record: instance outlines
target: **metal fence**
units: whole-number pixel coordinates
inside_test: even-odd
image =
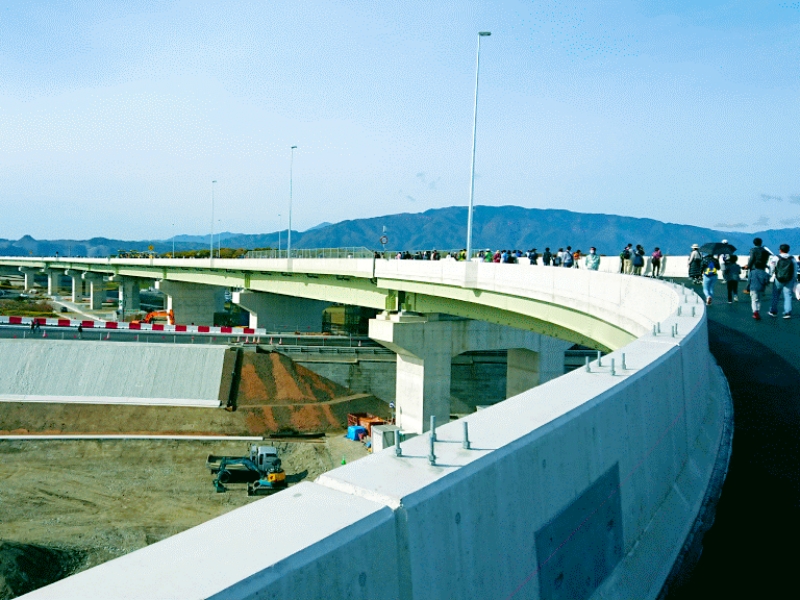
[[[244,258],[253,259],[275,259],[298,258],[333,258],[342,259],[365,258],[373,258],[375,252],[365,247],[345,247],[341,248],[291,249],[291,255],[285,250],[248,251]]]

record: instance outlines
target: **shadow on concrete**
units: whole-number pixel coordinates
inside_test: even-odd
[[[723,487],[714,524],[704,538],[702,555],[693,572],[678,586],[674,586],[666,597],[671,600],[719,597],[750,597],[775,598],[796,596],[797,541],[800,535],[800,373],[796,365],[800,364],[800,319],[786,320],[768,318],[758,323],[751,318],[748,295],[742,295],[746,302],[714,304],[709,311],[709,332],[710,348],[728,379],[734,404],[733,446],[728,475]]]

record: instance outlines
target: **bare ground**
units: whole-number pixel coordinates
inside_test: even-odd
[[[231,485],[227,493],[217,494],[211,484],[212,476],[204,465],[208,454],[245,455],[248,444],[243,442],[136,441],[43,441],[0,441],[0,600],[15,597],[38,587],[153,543],[260,498],[247,497],[245,484]],[[318,475],[339,465],[343,458],[349,462],[367,454],[363,445],[344,439],[342,434],[329,434],[323,443],[276,443],[291,485],[302,480],[313,481]]]

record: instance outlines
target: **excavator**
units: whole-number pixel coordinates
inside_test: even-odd
[[[170,326],[175,324],[173,309],[169,310],[154,311],[147,314],[143,319],[131,321],[131,324],[149,324],[156,320],[166,320]]]
[[[227,491],[226,483],[236,483],[244,481],[248,483],[248,496],[267,495],[287,487],[286,475],[281,466],[281,461],[278,457],[276,448],[271,446],[261,446],[251,445],[249,456],[228,456],[208,455],[206,466],[216,477],[213,482],[215,490],[220,493]]]

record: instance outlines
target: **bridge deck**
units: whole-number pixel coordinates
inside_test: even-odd
[[[800,314],[791,320],[768,317],[764,308],[761,322],[751,319],[749,295],[740,294],[740,302],[727,305],[723,284],[716,287],[715,301],[708,311],[710,348],[728,378],[734,405],[734,425],[733,448],[728,475],[723,487],[715,522],[705,537],[703,554],[693,574],[682,589],[674,589],[668,600],[717,597],[785,597],[786,590],[795,588],[796,551],[787,551],[800,536],[800,521],[797,517],[800,500],[800,372]]]

